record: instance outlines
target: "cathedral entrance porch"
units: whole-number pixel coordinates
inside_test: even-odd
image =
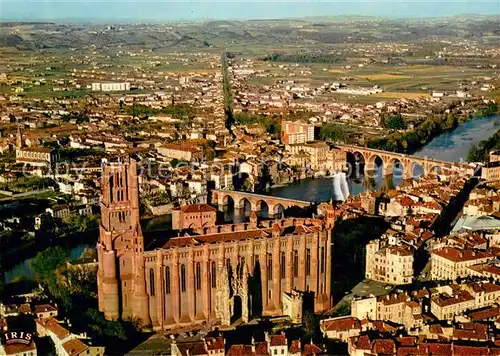
[[[232,313],[231,320],[231,324],[232,324],[242,319],[242,299],[239,295],[235,295],[232,299],[231,304],[231,315]],[[241,320],[245,323],[247,321]]]

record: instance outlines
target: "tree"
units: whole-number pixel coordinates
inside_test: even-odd
[[[90,214],[86,216],[81,215],[77,213],[71,213],[63,219],[63,223],[66,224],[67,229],[71,232],[82,232],[97,228],[98,226],[98,218],[96,215]]]
[[[253,183],[251,179],[250,178],[246,178],[243,183],[243,190],[248,192],[252,192],[253,190]]]
[[[468,162],[479,162],[483,160],[483,153],[481,149],[477,143],[473,143],[470,147],[468,152],[466,158]]]
[[[348,136],[347,131],[343,125],[335,124],[336,123],[331,123],[322,126],[319,134],[320,138],[324,140],[337,141],[346,141],[348,140]]]
[[[93,262],[97,257],[97,254],[95,249],[87,248],[86,247],[80,256],[80,259],[85,261],[89,261]]]
[[[68,257],[67,251],[58,246],[59,247],[51,247],[42,252],[38,253],[35,258],[31,262],[31,268],[35,273],[36,279],[42,286],[46,287],[49,293],[54,297],[60,300],[65,308],[69,308],[71,305],[70,293],[66,289],[61,287],[57,270],[64,265]]]
[[[317,316],[313,313],[310,311],[306,311],[303,318],[303,323],[304,339],[307,340],[316,340],[319,334],[319,320]]]
[[[406,129],[406,124],[404,120],[401,115],[402,114],[398,114],[394,115],[384,116],[382,119],[382,123],[384,127],[389,129],[398,130]]]
[[[127,338],[126,332],[123,326],[120,322],[106,320],[103,314],[96,309],[92,308],[86,312],[86,316],[88,319],[88,325],[91,329],[98,337],[113,338],[120,340],[126,340]]]

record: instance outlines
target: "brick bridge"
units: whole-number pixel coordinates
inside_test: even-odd
[[[404,178],[414,178],[413,174],[415,165],[419,165],[424,169],[423,176],[433,171],[441,169],[448,169],[459,173],[474,174],[475,167],[465,163],[449,162],[414,156],[368,148],[348,145],[336,144],[335,146],[343,152],[352,154],[359,159],[361,157],[365,164],[365,170],[372,170],[376,168],[376,159],[379,158],[382,162],[384,171],[388,168],[391,170],[395,163],[404,169]],[[393,172],[383,172],[389,174]]]
[[[225,206],[229,205],[231,199],[234,203],[234,208],[239,209],[244,208],[246,200],[250,205],[252,211],[259,212],[264,204],[268,206],[268,213],[273,215],[278,214],[284,210],[293,206],[304,207],[311,206],[312,202],[290,199],[257,194],[238,191],[224,190],[213,190],[211,202],[216,205],[221,209]]]

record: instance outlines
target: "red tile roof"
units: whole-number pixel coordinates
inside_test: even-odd
[[[6,355],[20,355],[18,354],[26,355],[31,351],[36,350],[36,346],[34,342],[29,343],[31,344],[24,344],[18,343],[14,344],[2,345],[4,349]]]
[[[366,335],[365,335],[358,337],[355,343],[357,349],[370,350],[371,350],[371,345],[369,337]]]
[[[467,292],[468,291],[459,290],[455,292],[453,296],[445,295],[439,295],[432,297],[432,301],[438,305],[438,306],[443,307],[475,300],[476,299]]]
[[[322,352],[321,348],[313,344],[305,344],[304,347],[302,354],[304,356],[314,356],[319,354]]]
[[[53,312],[58,310],[57,308],[49,304],[40,304],[42,305],[37,305],[33,307],[34,312],[37,313],[49,312]]]
[[[453,345],[453,352],[454,356],[481,356],[488,355],[489,351],[488,347],[472,346],[467,346]]]
[[[226,347],[225,346],[224,338],[220,336],[218,337],[212,338],[214,337],[206,337],[205,339],[207,350],[222,350]]]
[[[255,350],[251,347],[253,346],[249,345],[235,344],[230,347],[226,355],[227,356],[255,356]]]
[[[346,317],[344,318],[339,318],[332,320],[322,320],[320,324],[321,329],[325,331],[347,331],[353,329],[361,329],[360,321],[356,318],[352,317]]]
[[[454,262],[460,262],[486,258],[493,257],[489,252],[470,250],[461,250],[451,247],[447,247],[437,250],[433,250],[432,253],[444,258],[450,260]]]
[[[255,345],[255,355],[262,356],[270,356],[269,352],[268,351],[268,343],[266,342],[256,342]]]
[[[417,338],[412,336],[408,336],[406,337],[400,337],[397,339],[400,346],[404,346],[408,347],[411,346],[415,346],[417,341]]]
[[[418,347],[399,347],[397,351],[397,356],[414,356],[419,354]]]
[[[429,332],[435,334],[443,334],[443,330],[441,326],[437,324],[435,325],[430,325],[429,328]]]
[[[301,344],[300,340],[292,340],[292,342],[289,348],[288,352],[291,353],[300,353],[301,351]]]
[[[392,355],[395,353],[396,347],[395,349],[395,344],[393,340],[379,339],[378,339],[374,341],[372,351],[376,354],[388,355]]]
[[[68,341],[63,344],[63,347],[69,356],[76,356],[81,354],[86,350],[90,347],[89,346],[83,343],[81,340],[77,339],[73,339]]]
[[[498,307],[491,307],[486,309],[478,311],[471,312],[469,315],[470,319],[473,321],[485,320],[490,319],[497,318],[500,314],[500,308]]]
[[[181,211],[184,213],[191,213],[210,212],[215,212],[218,210],[217,209],[207,204],[194,204],[192,205],[186,205],[181,207]]]
[[[270,346],[287,346],[287,340],[285,335],[271,335],[270,338]]]
[[[432,343],[423,343],[419,345],[419,347],[420,355],[424,356],[437,356],[435,355],[444,356],[452,356],[452,345],[450,344]]]
[[[54,318],[50,317],[48,318],[43,318],[45,319],[40,318],[36,320],[37,323],[46,329],[52,332],[53,333],[61,340],[70,335],[70,332],[59,324],[58,324]]]
[[[498,285],[491,283],[472,283],[468,285],[470,286],[470,287],[474,293],[491,293],[500,291],[500,285]]]

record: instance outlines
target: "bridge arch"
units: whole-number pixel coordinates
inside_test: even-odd
[[[411,162],[409,172],[411,176],[410,178],[414,179],[418,179],[421,177],[426,175],[427,173],[425,168],[425,164],[424,164],[420,161],[415,160]]]
[[[223,200],[222,201],[224,206],[231,206],[235,207],[235,201],[233,197],[231,195],[227,194],[223,196]]]
[[[261,199],[256,201],[254,207],[251,209],[254,211],[258,212],[258,213],[260,217],[269,217],[269,215],[271,212],[269,210],[269,205],[265,200]]]
[[[366,147],[361,147],[350,145],[337,144],[335,147],[346,154],[346,160],[349,170],[349,176],[358,178],[365,164],[370,168],[373,167],[373,163],[377,156],[381,158],[387,168],[391,169],[391,161],[398,159],[404,167],[404,178],[418,178],[419,176],[427,174],[439,167],[446,170],[450,169],[458,170],[472,174],[475,168],[465,163],[450,162],[437,160],[428,160],[424,158],[415,156],[392,152],[374,149]],[[420,168],[414,172],[415,164]],[[358,162],[357,167],[353,162]]]
[[[348,168],[348,176],[353,177],[358,177],[364,173],[364,167],[368,157],[369,156],[365,157],[361,151],[361,150],[346,151],[346,161]]]
[[[384,172],[386,163],[384,159],[383,155],[376,154],[372,154],[365,163],[365,165],[364,169],[365,175],[369,172],[374,172],[375,175],[379,175]]]
[[[443,171],[443,167],[440,165],[434,165],[430,166],[430,169],[428,169],[428,174],[431,173],[441,173]]]
[[[401,159],[396,157],[393,157],[388,161],[386,171],[387,169],[387,174],[392,174],[395,176],[401,176],[401,178],[404,174],[405,169],[405,165]]]
[[[280,203],[278,203],[273,206],[273,216],[279,218],[283,217],[285,210],[285,206]]]
[[[252,210],[252,203],[250,199],[246,197],[241,197],[238,201],[237,205],[234,207],[240,209],[240,211],[244,213],[245,216],[248,216]]]

